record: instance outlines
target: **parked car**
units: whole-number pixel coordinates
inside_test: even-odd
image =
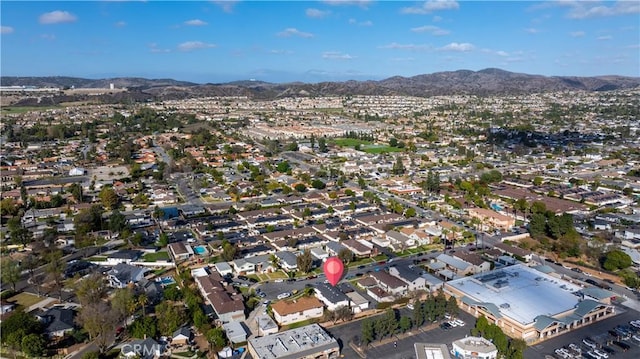
[[[409,303],[408,305],[407,303],[407,308],[411,310],[414,310],[415,307],[414,307],[413,303]]]
[[[608,359],[609,355],[605,352],[601,350],[597,349],[594,349],[593,352],[601,358],[604,359]]]
[[[592,349],[593,349],[597,348],[597,344],[592,340],[590,338],[586,338],[581,342],[587,346]]]
[[[569,349],[578,354],[581,354],[582,351],[580,347],[577,345],[573,343],[572,343],[568,345]]]
[[[287,292],[285,292],[280,294],[276,297],[279,299],[285,299],[291,296],[291,293]]]
[[[613,344],[621,348],[625,352],[630,349],[630,345],[627,344],[623,342],[619,341],[613,341]]]
[[[243,275],[239,275],[237,278],[241,280],[248,280],[248,277],[247,277]]]
[[[444,330],[448,330],[452,328],[452,327],[449,323],[445,322],[440,325],[440,328]]]
[[[464,326],[465,324],[465,322],[459,319],[457,319],[453,320],[454,324],[455,322],[457,326]]]

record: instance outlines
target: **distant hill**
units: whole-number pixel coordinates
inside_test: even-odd
[[[491,68],[478,71],[463,70],[443,72],[406,77],[397,76],[378,81],[359,81],[304,83],[299,82],[278,84],[249,80],[218,84],[199,84],[168,79],[116,78],[94,80],[69,77],[0,77],[1,86],[21,86],[93,88],[108,88],[111,83],[118,87],[126,87],[137,93],[134,100],[171,99],[211,96],[246,96],[258,99],[268,99],[297,96],[366,95],[402,95],[423,97],[439,95],[449,95],[464,94],[481,96],[536,93],[558,91],[607,91],[640,87],[640,77],[608,76],[586,77],[547,76],[508,72],[500,69]],[[105,103],[119,100],[105,96]]]

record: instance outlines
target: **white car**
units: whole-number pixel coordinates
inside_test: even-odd
[[[634,320],[630,322],[631,325],[639,329],[640,329],[640,320]]]
[[[555,353],[559,356],[563,358],[570,358],[571,356],[571,355],[566,349],[562,348],[559,348],[555,350]]]
[[[568,345],[569,349],[579,354],[581,354],[582,351],[580,347],[577,345],[573,343],[572,343]]]
[[[640,342],[640,334],[636,334],[632,336],[632,339],[636,341]]]
[[[407,303],[407,308],[410,310],[414,310],[414,306],[413,303],[409,303],[408,305]]]
[[[593,352],[599,357],[605,359],[606,359],[610,356],[605,352],[603,351],[598,349],[594,349]]]
[[[452,320],[447,323],[453,327],[456,327],[460,325],[455,321],[453,320]]]
[[[464,326],[465,324],[465,322],[459,319],[456,319],[452,321],[458,325],[456,326]]]
[[[282,293],[277,296],[278,299],[283,299],[287,298],[291,296],[291,293],[287,292],[283,293]]]
[[[592,349],[594,349],[598,346],[592,341],[584,338],[582,342],[587,346]]]

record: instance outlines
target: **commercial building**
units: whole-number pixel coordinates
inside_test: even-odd
[[[319,324],[313,324],[262,337],[253,338],[248,341],[248,350],[253,358],[268,359],[331,359],[338,358],[340,354],[339,344],[336,339],[332,337]]]
[[[506,335],[524,340],[529,344],[537,343],[600,320],[605,319],[614,315],[614,307],[610,305],[610,298],[615,294],[609,291],[607,295],[589,295],[590,292],[574,284],[526,266],[522,264],[518,264],[479,274],[450,281],[445,284],[444,289],[446,294],[454,296],[457,300],[460,308],[476,317],[485,316],[489,322],[498,325]]]
[[[482,337],[466,337],[452,342],[452,353],[455,358],[467,359],[496,359],[498,355],[497,347],[490,341]]]
[[[446,344],[422,343],[414,343],[414,347],[417,359],[449,359],[451,358]]]

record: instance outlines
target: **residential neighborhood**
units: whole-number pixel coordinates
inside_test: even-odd
[[[631,353],[640,353],[640,342],[633,339],[637,328],[626,323],[639,317],[640,257],[640,129],[637,125],[639,89],[596,92],[567,92],[489,97],[463,96],[408,97],[394,96],[297,97],[263,101],[237,96],[165,100],[152,103],[84,105],[2,113],[1,163],[2,185],[2,356],[80,358],[100,357],[153,358],[291,358],[386,357],[385,350],[407,353],[407,357],[455,357],[460,353],[487,353],[485,358],[564,356],[539,343],[552,343],[623,317],[631,339],[597,337],[598,350],[623,343]],[[332,286],[321,269],[328,257],[338,257],[346,268],[339,284]],[[442,343],[422,343],[421,333],[442,334]]]

